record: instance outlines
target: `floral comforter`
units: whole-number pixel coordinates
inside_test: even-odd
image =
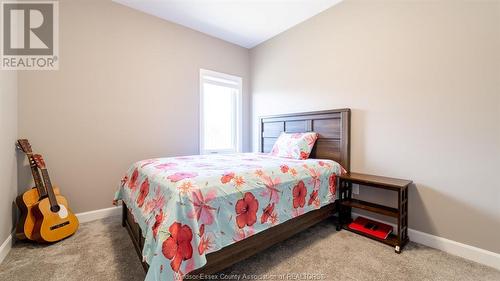
[[[145,280],[177,280],[189,272],[201,267],[206,263],[205,255],[266,229],[312,210],[317,209],[335,200],[336,186],[336,175],[340,175],[342,167],[334,161],[316,159],[298,160],[276,157],[265,154],[243,153],[242,154],[208,155],[152,159],[140,161],[132,165],[122,181],[120,187],[115,196],[115,200],[123,200],[130,210],[142,230],[145,240],[143,251],[143,258],[150,266]]]

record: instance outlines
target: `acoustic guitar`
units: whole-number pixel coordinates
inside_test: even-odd
[[[32,239],[32,234],[35,223],[35,218],[32,211],[33,205],[37,203],[41,199],[46,197],[47,193],[44,186],[38,169],[33,156],[31,145],[27,139],[19,139],[17,143],[19,148],[25,153],[28,159],[35,185],[35,187],[31,188],[16,198],[16,203],[20,211],[20,217],[16,229],[16,238],[21,240],[24,239]],[[54,187],[54,194],[60,194],[59,188]]]
[[[78,220],[69,208],[66,198],[60,195],[56,195],[53,190],[49,175],[44,161],[41,155],[35,154],[33,157],[37,166],[41,171],[47,194],[47,198],[43,198],[33,206],[33,212],[35,216],[35,224],[32,237],[39,242],[55,242],[68,237],[75,233],[78,228],[79,224]]]

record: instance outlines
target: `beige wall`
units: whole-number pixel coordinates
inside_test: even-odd
[[[500,230],[500,182],[498,178],[500,159],[500,1],[345,1],[251,50],[252,102],[252,121],[261,115],[348,107],[352,109],[352,170],[362,172],[413,179],[417,185],[410,190],[409,221],[411,228],[500,253],[498,234]],[[388,201],[387,196],[379,197],[361,188],[361,196],[374,198],[379,201]],[[258,134],[254,124],[254,146]]]
[[[27,71],[19,73],[19,133],[31,140],[34,149],[44,154],[54,183],[58,184],[75,212],[81,212],[110,207],[112,198],[122,176],[132,162],[147,158],[198,153],[199,68],[204,68],[223,72],[243,77],[244,91],[244,104],[249,105],[249,61],[248,50],[109,1],[96,1],[60,1],[60,69],[56,71]],[[244,147],[249,149],[249,107],[245,105]],[[24,185],[30,176],[27,168],[20,171],[20,185]]]
[[[15,213],[15,209],[13,203],[17,194],[17,177],[16,154],[15,145],[17,137],[17,76],[16,72],[10,71],[0,70],[0,162],[0,244],[2,244],[12,231],[13,221],[13,217]]]

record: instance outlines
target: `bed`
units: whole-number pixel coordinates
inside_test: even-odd
[[[336,176],[350,168],[350,145],[349,141],[350,109],[331,110],[260,117],[259,153],[219,155],[204,155],[150,159],[137,162],[128,171],[115,198],[123,201],[123,226],[127,228],[138,254],[147,273],[146,280],[192,279],[199,274],[212,274],[255,254],[333,215],[338,209],[336,202]],[[295,133],[317,131],[318,137],[308,160],[286,159],[268,155],[280,132]]]

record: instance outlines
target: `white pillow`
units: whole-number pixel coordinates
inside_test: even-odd
[[[318,137],[318,134],[314,132],[300,133],[288,133],[282,132],[281,134],[273,146],[270,155],[274,156],[304,160],[308,158]]]

